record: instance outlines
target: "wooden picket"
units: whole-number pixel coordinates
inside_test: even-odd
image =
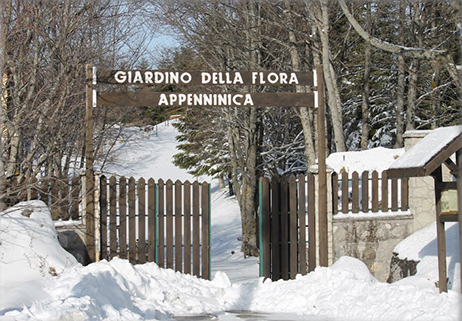
[[[350,213],[356,214],[360,212],[364,213],[375,212],[395,212],[399,210],[407,211],[409,204],[408,179],[390,179],[391,185],[389,182],[387,171],[383,171],[380,179],[377,171],[373,171],[369,177],[369,171],[365,171],[360,175],[356,172],[351,173],[351,181],[347,172],[342,172],[341,175],[334,173],[332,175],[332,194],[333,214],[338,214],[341,206],[341,213],[345,214]]]
[[[314,204],[314,177],[310,172],[307,177],[300,175],[297,179],[293,174],[289,178],[281,177],[261,178],[260,184],[260,275],[273,280],[284,279],[294,279],[297,273],[304,275],[309,271],[313,271],[316,262],[314,232],[315,223]]]
[[[156,182],[151,177],[147,184],[143,177],[136,182],[134,178],[120,177],[118,182],[114,176],[109,179],[109,185],[106,177],[102,176],[100,180],[101,190],[100,194],[101,230],[101,258],[109,260],[115,256],[129,260],[133,264],[149,262],[155,262],[162,267],[208,279],[210,278],[210,187],[208,183],[204,182],[200,184],[196,180],[194,183],[168,180],[164,182],[161,178]]]

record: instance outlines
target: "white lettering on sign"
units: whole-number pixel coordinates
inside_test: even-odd
[[[202,72],[201,75],[201,83],[204,84],[244,84],[242,77],[242,76],[239,72],[235,72],[234,75],[232,73],[226,72]]]
[[[187,72],[166,72],[154,71],[156,72],[148,71],[118,71],[114,74],[114,78],[117,83],[140,84],[160,84],[164,83],[177,84],[188,84],[192,79],[192,75]]]
[[[116,83],[123,84],[182,84],[186,85],[191,84],[214,85],[300,85],[296,72],[269,72],[253,71],[249,74],[245,72],[234,71],[234,72],[221,71],[217,72],[207,72],[203,71],[199,72],[158,71],[142,70],[131,70],[125,71],[121,70],[114,73],[114,79]],[[246,78],[250,75],[250,79]]]
[[[254,106],[253,100],[251,94],[184,94],[180,93],[178,94],[170,93],[172,94],[167,94],[161,93],[158,103],[159,106],[166,106],[177,105],[181,106],[185,105],[190,106]]]
[[[252,72],[252,84],[255,85],[273,84],[283,85],[285,84],[292,85],[296,85],[300,83],[297,77],[296,73],[281,73],[271,72],[265,75],[265,73],[261,72]]]

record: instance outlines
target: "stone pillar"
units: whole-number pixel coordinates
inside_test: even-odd
[[[435,215],[436,211],[434,197],[434,181],[433,177],[428,176],[426,177],[413,177],[409,179],[409,203],[410,211],[414,218],[413,229],[414,232],[419,230],[435,222]],[[431,132],[431,130],[411,130],[413,131],[408,131],[403,135],[405,146],[405,150],[407,151],[419,142],[423,138]],[[448,174],[444,165],[443,167],[443,179]]]

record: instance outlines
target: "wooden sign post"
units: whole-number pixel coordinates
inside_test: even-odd
[[[318,211],[320,228],[319,229],[319,263],[323,266],[328,266],[327,233],[327,199],[325,115],[323,89],[323,77],[322,66],[318,66],[314,72],[258,71],[180,71],[148,70],[104,70],[96,72],[91,65],[87,65],[86,116],[86,161],[87,193],[87,245],[90,257],[94,260],[95,256],[93,229],[94,231],[94,197],[92,192],[94,188],[93,167],[93,114],[92,109],[94,105],[107,106],[180,106],[190,107],[199,106],[222,107],[310,107],[317,108],[319,185]],[[278,92],[249,93],[235,92],[220,93],[200,92],[185,93],[169,92],[140,92],[126,91],[95,93],[92,87],[97,84],[150,86],[169,84],[173,85],[230,86],[311,86],[314,90],[308,93]]]
[[[86,68],[86,120],[85,143],[85,147],[86,169],[85,173],[86,181],[86,207],[85,211],[86,237],[86,246],[89,257],[92,261],[96,260],[95,244],[94,217],[94,212],[95,206],[94,201],[94,172],[93,165],[94,161],[93,148],[93,127],[94,123],[93,114],[93,66],[87,63]]]

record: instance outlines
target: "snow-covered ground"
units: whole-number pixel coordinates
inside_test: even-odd
[[[256,258],[243,258],[237,238],[240,234],[239,210],[236,201],[217,189],[217,183],[212,180],[212,282],[158,267],[153,263],[133,266],[128,261],[119,259],[94,263],[83,267],[59,245],[50,213],[40,201],[24,202],[0,214],[0,320],[200,320],[191,316],[199,314],[210,320],[241,320],[248,314],[235,311],[259,312],[247,318],[253,320],[460,320],[462,301],[460,286],[457,224],[448,224],[447,233],[449,275],[451,280],[449,292],[440,294],[435,285],[437,281],[435,227],[431,226],[414,234],[395,248],[402,257],[419,260],[417,275],[392,284],[378,282],[363,263],[354,258],[344,257],[328,268],[319,268],[305,276],[298,276],[295,280],[274,282],[258,278],[258,263]],[[196,179],[170,164],[171,157],[175,152],[175,131],[172,126],[160,125],[157,134],[136,129],[129,130],[123,142],[118,145],[118,164],[104,171],[127,176],[182,179]],[[377,149],[368,152],[367,163],[384,165],[385,153],[392,159],[403,152]],[[346,153],[336,162],[331,159],[330,167],[342,166],[352,169],[364,155],[357,153]]]

